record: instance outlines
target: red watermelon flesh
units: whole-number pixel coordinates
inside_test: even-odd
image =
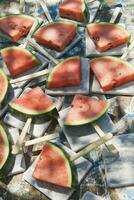
[[[63,152],[58,146],[51,143],[46,143],[42,150],[41,155],[40,153],[39,159],[37,163],[34,171],[32,176],[36,179],[50,183],[60,186],[67,187],[71,187],[72,183],[72,176],[71,167],[67,157],[66,156]]]
[[[105,51],[109,49],[113,48],[128,42],[130,38],[130,36],[129,32],[125,30],[122,26],[108,23],[92,23],[94,24],[90,24],[87,26],[87,30],[90,37],[93,41],[96,46],[97,50],[101,52]]]
[[[31,53],[27,50],[19,47],[14,47],[16,46],[12,47],[4,48],[1,52],[2,57],[10,73],[10,75],[14,77],[15,76],[27,71],[28,70],[32,68],[37,66],[40,63],[38,59]]]
[[[59,51],[63,51],[67,45],[69,45],[71,41],[72,41],[76,34],[77,28],[76,24],[69,22],[56,22],[48,25],[44,26],[37,30],[35,34],[34,33],[34,37],[38,43],[44,45],[46,47]]]
[[[36,87],[25,93],[19,97],[13,100],[10,104],[10,106],[11,106],[17,109],[17,107],[20,111],[22,110],[24,112],[33,114],[36,113],[41,113],[45,111],[47,111],[46,112],[50,110],[54,107],[53,102],[44,92],[40,87]]]
[[[75,95],[75,96],[72,102],[71,107],[65,118],[64,123],[65,125],[72,126],[77,126],[82,125],[93,122],[94,121],[100,118],[107,110],[109,106],[109,105],[106,101],[97,99],[96,98],[80,95]]]
[[[85,17],[84,13],[85,9],[85,4],[84,0],[72,0],[74,1],[66,0],[62,0],[59,8],[59,14],[62,18],[63,17],[74,20],[81,22],[84,22],[85,21]]]
[[[77,57],[72,57],[65,60],[59,64],[55,67],[54,68],[51,72],[48,78],[47,83],[47,87],[50,88],[58,88],[65,87],[78,86],[80,85],[81,77],[81,61],[79,56],[75,56]]]
[[[22,37],[27,35],[31,28],[35,20],[33,17],[25,15],[7,15],[9,16],[1,17],[0,20],[0,30],[9,36],[15,41],[19,40]]]
[[[102,57],[98,58],[92,60],[90,64],[92,70],[101,86],[104,91],[106,91],[110,90],[115,87],[119,86],[130,81],[133,81],[134,79],[134,67],[130,64],[129,63],[118,58],[107,56],[106,57]]]

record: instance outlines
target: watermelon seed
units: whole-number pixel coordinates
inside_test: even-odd
[[[111,49],[113,47],[112,43],[108,43],[108,45]]]
[[[12,23],[14,22],[9,22],[9,27],[10,25],[11,29],[16,29],[17,28],[17,24]]]
[[[95,41],[99,41],[99,36],[94,36],[92,39]]]

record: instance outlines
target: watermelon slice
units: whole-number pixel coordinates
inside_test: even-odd
[[[11,76],[13,77],[22,73],[30,69],[39,65],[40,61],[31,53],[27,50],[23,48],[14,46],[12,47],[8,47],[1,50],[1,54],[4,61],[9,71]]]
[[[36,41],[40,44],[44,45],[44,46],[49,48],[52,49],[59,51],[63,51],[67,45],[69,45],[71,41],[72,41],[76,34],[77,28],[77,27],[76,23],[69,22],[63,21],[64,22],[59,22],[51,23],[40,28],[35,32],[34,37]]]
[[[57,145],[53,143],[46,143],[42,150],[41,155],[40,153],[39,159],[37,163],[34,171],[32,176],[36,179],[60,186],[65,187],[72,187],[73,185],[73,175],[72,164],[69,160],[69,158],[65,151],[60,147]]]
[[[74,1],[66,0],[61,0],[61,3],[59,9],[59,15],[62,17],[78,21],[79,22],[83,22],[88,21],[88,9],[86,5],[85,0],[72,0]]]
[[[110,90],[115,87],[119,86],[130,81],[133,81],[134,79],[134,68],[132,65],[125,61],[115,57],[110,56],[106,56],[104,57],[96,58],[91,61],[90,64],[92,70],[100,84],[103,90],[106,91]]]
[[[62,62],[57,65],[54,68],[50,73],[47,82],[47,87],[50,88],[57,88],[73,86],[79,86],[80,84],[81,78],[80,73],[81,75],[81,61],[79,56],[74,56],[76,57],[71,57],[67,59],[66,59]]]
[[[71,107],[65,118],[64,123],[65,125],[70,126],[77,126],[82,125],[93,122],[99,119],[107,110],[109,106],[109,104],[103,100],[99,100],[95,98],[81,95],[75,95],[75,96],[72,102]]]
[[[96,49],[101,52],[103,52],[109,49],[116,47],[125,43],[128,43],[130,39],[130,33],[121,26],[116,24],[112,24],[103,22],[101,23],[92,23],[87,25],[87,31],[90,37],[93,41],[96,46]]]
[[[0,127],[0,171],[6,162],[8,158],[9,154],[9,144],[7,134],[5,130],[1,124]]]
[[[13,100],[9,103],[9,108],[12,113],[22,120],[26,121],[27,117],[28,117],[32,118],[32,122],[41,123],[49,120],[53,117],[56,117],[57,115],[57,111],[52,100],[48,97],[40,87],[35,87],[37,88],[34,88],[29,91],[28,91],[19,97]]]
[[[4,72],[0,69],[0,105],[3,103],[6,97],[8,89],[8,81],[7,77]]]
[[[35,20],[33,17],[26,15],[19,14],[15,15],[11,15],[5,16],[0,18],[0,30],[6,34],[10,37],[15,41],[16,41],[23,37],[24,36],[26,36],[30,30]]]

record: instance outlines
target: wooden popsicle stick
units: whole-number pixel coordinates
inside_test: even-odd
[[[43,136],[42,137],[31,140],[25,142],[24,146],[26,147],[30,146],[43,142],[54,139],[58,137],[59,137],[59,133],[53,133],[55,134],[51,134]]]
[[[50,14],[45,2],[43,1],[45,0],[39,0],[39,2],[44,11],[45,14],[49,22],[53,22],[53,20]]]
[[[83,149],[79,152],[72,156],[70,158],[71,161],[74,161],[79,158],[85,155],[94,149],[101,145],[105,143],[109,140],[112,139],[113,135],[110,133],[107,134],[94,142]]]
[[[125,51],[121,57],[121,59],[125,59],[128,54],[134,47],[134,40],[129,46],[126,51]]]
[[[24,44],[20,45],[20,47],[25,48],[26,48],[30,38],[31,38],[33,34],[37,27],[38,23],[38,22],[35,18],[35,20],[26,38],[26,40]]]
[[[105,145],[110,153],[113,154],[119,154],[118,150],[117,149],[112,143],[113,142],[109,141],[105,143]],[[99,136],[100,137],[104,137],[102,136],[106,135],[100,128],[96,123],[92,123],[93,126]]]
[[[18,154],[20,151],[23,145],[24,141],[25,138],[29,127],[30,127],[32,120],[31,118],[28,118],[24,126],[18,139],[16,143],[17,144],[13,146],[12,150],[12,154]]]
[[[49,71],[50,70],[46,69],[44,70],[30,74],[22,77],[10,80],[10,83],[13,84],[21,82],[30,80],[35,78],[39,78],[39,77],[47,75],[49,72]]]
[[[58,61],[53,57],[43,48],[39,45],[32,39],[29,40],[29,41],[32,46],[41,53],[55,64],[58,64]]]
[[[20,13],[25,13],[25,0],[20,0],[19,7]]]
[[[118,16],[121,11],[121,7],[116,7],[111,18],[110,23],[115,23],[116,20]]]

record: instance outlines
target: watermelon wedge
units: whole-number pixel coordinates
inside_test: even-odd
[[[120,25],[108,23],[103,22],[101,23],[92,23],[87,25],[87,31],[89,35],[89,36],[93,41],[96,46],[96,49],[101,52],[103,52],[109,49],[116,47],[125,43],[128,43],[130,39],[130,33],[121,26]]]
[[[23,37],[24,36],[26,36],[30,30],[35,20],[33,17],[26,15],[21,14],[17,14],[15,15],[11,15],[5,16],[0,18],[0,30],[6,34],[10,37],[15,41],[16,41]]]
[[[8,81],[7,77],[4,72],[0,69],[0,105],[3,104],[4,101],[6,97],[8,89]]]
[[[76,34],[77,28],[77,27],[76,23],[69,22],[63,21],[64,22],[59,22],[51,23],[40,28],[35,32],[34,37],[36,41],[40,44],[41,44],[46,47],[59,51],[63,51],[67,45],[69,45],[71,41],[72,41]]]
[[[59,14],[61,17],[70,19],[75,20],[79,22],[83,22],[88,21],[88,9],[86,5],[85,0],[72,0],[74,1],[66,0],[61,0],[61,3],[59,7]]]
[[[28,91],[19,97],[13,100],[9,103],[9,110],[16,116],[22,120],[27,121],[25,120],[29,117],[32,118],[32,122],[39,123],[41,123],[49,120],[53,118],[51,117],[57,117],[58,114],[54,104],[52,100],[48,97],[40,87],[35,87],[37,88],[34,88],[29,91]]]
[[[1,125],[0,126],[0,171],[2,169],[8,158],[9,154],[9,144],[7,134],[4,127]]]
[[[76,57],[71,57],[67,59],[66,59],[62,62],[55,66],[50,73],[48,77],[47,83],[47,87],[50,88],[59,88],[63,87],[78,86],[80,85],[81,77],[81,60],[79,56],[74,56]]]
[[[68,155],[66,153],[62,148],[57,145],[53,143],[46,143],[42,150],[41,155],[40,153],[39,159],[37,163],[34,171],[32,176],[36,179],[50,183],[58,186],[67,187],[72,187],[73,185],[73,177],[72,164],[69,159]]]
[[[1,54],[4,61],[9,71],[11,76],[13,77],[27,71],[28,70],[34,67],[35,67],[40,64],[40,61],[29,51],[25,49],[20,47],[12,46],[13,47],[8,47],[1,50]]]
[[[96,58],[92,60],[91,60],[90,64],[91,68],[97,79],[100,85],[104,91],[106,91],[110,90],[115,87],[119,86],[130,81],[133,81],[134,79],[134,66],[133,66],[127,62],[118,58],[110,56],[106,56],[104,57]]]
[[[107,110],[109,106],[109,104],[103,100],[101,100],[91,97],[80,95],[75,95],[75,96],[72,102],[71,107],[65,118],[64,123],[64,125],[71,126],[75,126],[84,125],[95,121],[99,119]]]

